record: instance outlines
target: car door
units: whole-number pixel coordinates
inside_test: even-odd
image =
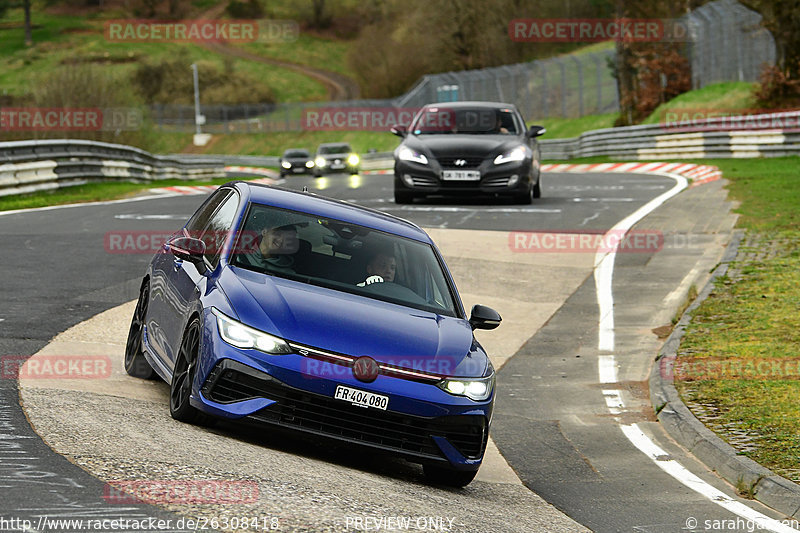
[[[205,279],[190,262],[183,261],[174,255],[166,243],[153,261],[151,284],[151,301],[148,311],[148,339],[157,356],[167,368],[172,369],[176,350],[179,348],[184,326],[188,318],[187,312],[199,296],[199,285]],[[232,203],[235,207],[238,203],[238,196],[230,189],[225,188],[216,192],[202,205],[185,226],[180,234],[201,239],[214,218],[230,211],[230,206],[223,211],[224,207]]]

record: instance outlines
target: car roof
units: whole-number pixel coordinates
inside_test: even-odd
[[[349,146],[349,142],[335,142],[331,143],[323,143],[319,145],[320,148],[324,147],[343,146]]]
[[[284,151],[284,154],[291,152],[302,152],[306,153],[310,152],[307,149],[303,148],[289,148]]]
[[[420,228],[415,224],[402,218],[376,210],[307,192],[302,192],[264,184],[235,181],[223,185],[234,187],[241,191],[248,201],[264,204],[356,224],[430,244],[433,244],[431,238]]]

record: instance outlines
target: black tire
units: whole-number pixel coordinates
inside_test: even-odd
[[[405,191],[401,191],[395,190],[394,195],[395,203],[400,204],[409,204],[413,202],[414,196],[413,194]]]
[[[196,369],[196,364],[200,346],[201,328],[199,319],[195,318],[190,323],[186,329],[177,355],[170,388],[170,413],[173,418],[182,422],[193,424],[202,424],[208,420],[208,416],[191,406],[189,399]]]
[[[533,190],[533,198],[537,198],[535,199],[541,198],[541,182],[539,181],[534,185]]]
[[[134,314],[131,323],[125,349],[124,366],[126,373],[131,376],[142,379],[154,379],[156,376],[155,372],[146,359],[143,353],[143,339],[145,319],[149,303],[149,281],[145,281],[142,285]]]
[[[426,479],[429,483],[435,485],[460,488],[466,486],[474,479],[477,474],[477,470],[469,471],[456,470],[444,467],[425,464],[423,468]]]

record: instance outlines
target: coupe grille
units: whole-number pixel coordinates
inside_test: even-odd
[[[488,435],[485,417],[472,415],[428,418],[387,411],[361,408],[329,397],[293,388],[266,374],[226,359],[216,366],[210,375],[202,390],[204,396],[218,403],[230,403],[260,397],[266,398],[277,402],[251,415],[253,419],[345,440],[392,449],[423,457],[441,458],[442,454],[432,439],[432,435],[444,437],[464,455],[470,458],[478,458],[485,448]]]
[[[507,187],[509,179],[508,177],[495,177],[497,178],[492,178],[484,180],[482,184],[483,186],[492,187]]]
[[[442,167],[448,169],[473,169],[478,167],[482,163],[484,159],[480,157],[440,157],[438,160]],[[457,164],[457,162],[463,162],[463,164]]]

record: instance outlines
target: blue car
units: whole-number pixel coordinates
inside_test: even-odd
[[[170,384],[170,412],[174,419],[190,423],[204,423],[215,418],[250,420],[335,439],[348,445],[382,450],[423,465],[426,477],[434,484],[465,486],[476,476],[487,444],[494,399],[495,372],[484,350],[474,337],[473,329],[494,329],[502,321],[497,311],[476,304],[467,318],[448,268],[430,237],[415,224],[387,214],[312,194],[235,181],[219,188],[153,258],[144,277],[126,345],[125,368],[129,375],[147,379],[158,376]]]

